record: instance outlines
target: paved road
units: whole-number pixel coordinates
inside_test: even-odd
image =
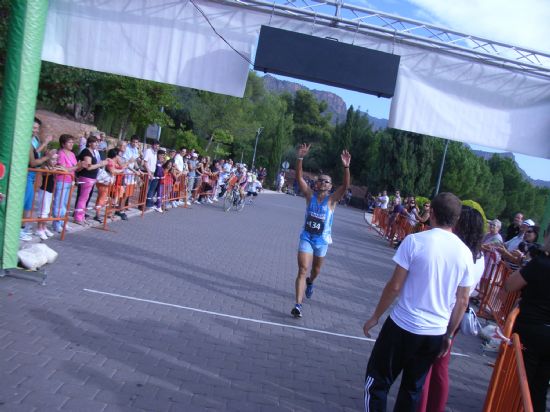
[[[112,232],[93,229],[67,235],[65,242],[53,239],[47,243],[61,254],[57,262],[48,268],[48,285],[8,278],[0,279],[0,411],[204,411],[361,411],[364,371],[373,342],[362,339],[362,323],[371,312],[392,269],[392,250],[373,232],[368,231],[360,211],[338,207],[333,230],[334,240],[312,299],[305,302],[303,319],[291,319],[297,239],[304,212],[304,199],[267,192],[241,213],[224,213],[219,206],[199,206],[189,210],[179,209],[112,224]],[[454,350],[470,357],[454,356],[451,362],[451,392],[448,406],[451,411],[481,411],[491,369],[485,364],[495,357],[482,355],[478,338],[459,337]],[[389,402],[393,406],[396,384]]]

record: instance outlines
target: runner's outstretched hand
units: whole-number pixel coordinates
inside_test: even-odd
[[[310,150],[311,144],[307,144],[303,143],[298,148],[296,153],[298,158],[302,158],[306,156]]]
[[[349,167],[351,159],[351,155],[350,154],[347,150],[343,150],[342,154],[341,155],[342,162],[344,167]]]

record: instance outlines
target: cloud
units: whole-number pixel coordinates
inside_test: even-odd
[[[435,24],[467,34],[471,34],[493,40],[545,52],[550,52],[550,44],[548,40],[550,36],[550,0],[531,0],[513,1],[491,0],[456,0],[452,2],[437,0],[406,0],[411,4],[420,8],[419,15],[426,14],[432,17],[429,21],[436,22]]]

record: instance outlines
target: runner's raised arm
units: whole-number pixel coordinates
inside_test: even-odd
[[[302,167],[303,159],[308,153],[311,147],[311,144],[306,144],[304,143],[299,146],[296,153],[297,157],[296,164],[296,179],[299,186],[300,190],[304,195],[307,201],[309,201],[313,193],[311,189],[308,185],[303,178],[303,174]]]
[[[341,157],[343,168],[344,168],[343,181],[342,185],[337,188],[331,197],[331,208],[336,204],[343,198],[347,191],[350,186],[350,173],[349,168],[351,159],[351,155],[347,150],[343,150]]]

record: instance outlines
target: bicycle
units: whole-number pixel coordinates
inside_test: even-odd
[[[238,212],[244,209],[245,203],[245,199],[241,197],[239,186],[235,183],[226,193],[224,199],[224,210],[227,212],[233,208],[234,210]]]

